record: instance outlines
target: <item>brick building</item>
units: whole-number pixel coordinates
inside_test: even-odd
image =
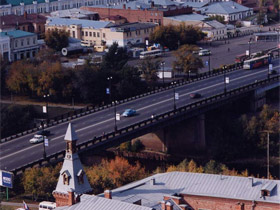
[[[153,7],[144,9],[140,7],[138,8],[127,7],[127,5],[123,3],[122,8],[100,7],[81,7],[81,9],[96,12],[99,14],[101,19],[106,17],[115,16],[120,16],[124,17],[127,21],[128,22],[151,22],[156,23],[160,25],[163,24],[163,17],[172,16],[177,15],[188,14],[192,13],[192,8],[190,7],[180,7],[170,8],[166,9]]]
[[[30,14],[24,13],[24,15],[12,15],[0,16],[0,31],[19,30],[38,34],[39,35],[44,33],[45,31],[45,24],[47,19],[45,16],[36,14]]]

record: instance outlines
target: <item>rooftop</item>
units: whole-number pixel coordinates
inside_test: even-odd
[[[165,18],[171,19],[179,21],[202,21],[208,18],[209,18],[209,17],[205,15],[202,15],[194,13],[193,14],[181,15],[176,16],[166,17]]]
[[[4,35],[10,36],[14,38],[19,38],[28,36],[32,36],[36,34],[24,31],[18,30],[12,30],[14,31],[0,32],[1,36],[6,36]]]
[[[169,172],[167,173],[157,174],[113,190],[112,191],[112,198],[116,200],[128,202],[141,199],[142,204],[143,206],[154,207],[162,200],[164,195],[184,194],[223,198],[230,199],[237,199],[253,201],[258,201],[274,203],[280,203],[280,180],[272,180],[253,178],[253,181],[247,177],[230,176],[183,172]],[[271,191],[270,196],[261,197],[261,192],[262,188],[268,186],[275,186]],[[154,177],[155,181],[153,185],[151,181]],[[98,196],[104,196],[102,194]]]
[[[16,27],[14,26],[30,23],[45,23],[47,19],[45,16],[36,14],[27,14],[24,18],[24,15],[15,15],[11,14],[11,15],[0,16],[0,28],[5,28]]]
[[[149,28],[157,26],[157,24],[151,23],[141,23],[135,22],[137,23],[127,23],[120,25],[110,27],[111,29],[111,31],[120,31],[124,32],[129,31],[133,31],[142,29]]]
[[[217,29],[227,27],[225,25],[215,20],[211,20],[213,21],[206,21],[205,23],[211,27],[212,28],[213,28]]]
[[[67,25],[65,26],[76,25],[82,25],[83,28],[92,28],[97,29],[109,27],[114,25],[113,23],[106,21],[99,21],[87,20],[73,19],[61,18],[57,18],[49,17],[47,21],[47,25],[52,26],[62,26]]]
[[[72,8],[74,9],[60,10],[52,12],[51,11],[51,16],[54,17],[63,18],[67,17],[74,18],[80,18],[87,17],[87,15],[97,14],[98,13],[89,11],[76,8]]]
[[[7,3],[1,3],[1,5],[10,4],[13,6],[17,6],[20,5],[21,1],[22,2],[26,5],[30,4],[34,4],[33,3],[34,0],[5,0],[3,1]],[[45,0],[37,0],[38,5],[40,3],[45,3]],[[50,0],[50,2],[56,1],[58,0]]]
[[[221,2],[216,2],[204,7],[200,9],[201,11],[210,14],[230,14],[242,12],[250,10],[250,8],[246,7],[232,1],[225,1]]]

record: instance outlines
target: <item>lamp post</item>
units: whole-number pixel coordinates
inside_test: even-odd
[[[175,112],[176,109],[176,91],[175,93],[176,86],[176,81],[172,82],[171,85],[173,85],[173,106]]]
[[[50,96],[50,94],[46,94],[42,97],[44,97],[46,101],[46,118],[48,124],[48,99]]]
[[[43,158],[46,159],[46,153],[45,146],[45,142],[44,129],[44,121],[41,121],[42,131],[43,129],[43,136],[42,134],[43,138]]]
[[[117,116],[116,109],[117,101],[113,101],[115,102],[112,102],[114,106],[114,127],[115,133],[117,130],[117,118],[116,114]]]
[[[210,76],[210,56],[211,54],[209,52],[208,59],[208,70]]]
[[[251,38],[248,43],[249,45],[249,58],[251,54]]]
[[[106,79],[109,81],[109,92],[110,100],[110,104],[112,102],[112,98],[111,87],[111,82],[113,78],[114,77],[110,76]]]
[[[190,80],[190,75],[191,71],[189,69],[188,74],[188,80]]]
[[[226,86],[227,81],[226,83],[226,68],[228,67],[224,66],[223,65],[224,77],[224,93],[228,92],[227,91]]]
[[[163,60],[163,63],[162,61],[160,65],[162,66],[162,73],[163,85],[163,87],[165,83],[164,80],[164,68],[165,62]]]

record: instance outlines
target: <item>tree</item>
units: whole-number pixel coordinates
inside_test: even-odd
[[[225,17],[223,16],[218,15],[214,15],[209,17],[208,16],[207,20],[215,20],[223,24],[225,24]]]
[[[160,60],[157,60],[153,62],[152,60],[147,58],[148,59],[143,60],[140,64],[139,68],[142,72],[143,77],[148,84],[153,86],[158,79],[157,73],[160,67]]]
[[[205,35],[199,28],[193,27],[192,25],[187,26],[183,23],[176,27],[177,33],[179,34],[180,44],[183,45],[189,44],[187,45],[196,44],[197,42],[198,41],[204,39]]]
[[[46,32],[45,42],[47,46],[57,51],[61,51],[61,49],[68,46],[68,40],[69,34],[65,31],[58,31],[56,28],[55,30]]]
[[[196,55],[191,52],[198,50],[198,47],[193,45],[182,45],[178,50],[174,52],[175,58],[176,56],[176,61],[173,62],[173,68],[186,73],[189,73],[189,71],[196,73],[198,73],[198,69],[203,67],[203,63],[201,59]]]

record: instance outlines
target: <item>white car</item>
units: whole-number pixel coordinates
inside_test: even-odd
[[[45,139],[46,137],[42,135],[37,135],[36,133],[36,136],[35,134],[33,138],[28,141],[33,144],[33,143],[37,143],[42,142],[44,141],[44,137]]]

